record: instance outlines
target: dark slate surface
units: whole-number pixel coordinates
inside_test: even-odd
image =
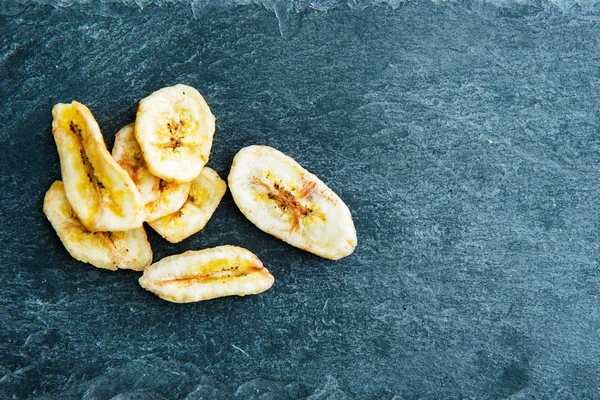
[[[3,1],[0,19],[0,261],[2,285],[0,303],[0,398],[152,399],[156,398],[367,399],[600,399],[600,283],[599,279],[600,175],[600,15],[590,3],[445,3],[418,2],[379,4],[314,1],[300,14],[285,2],[270,6],[133,6],[105,2],[103,7],[17,7]],[[240,214],[228,193],[205,230],[180,244],[170,245],[148,229],[156,260],[175,253],[230,243],[253,250],[277,278],[275,286],[262,295],[183,305],[170,304],[139,288],[135,272],[108,273],[70,259],[41,211],[43,194],[61,174],[50,128],[52,104],[76,99],[90,106],[111,146],[116,131],[134,118],[137,101],[158,88],[177,83],[191,84],[203,93],[218,119],[210,165],[225,178],[234,154],[243,146],[262,143],[278,148],[318,175],[348,203],[355,220],[360,244],[352,256],[334,263],[297,250],[259,231]]]

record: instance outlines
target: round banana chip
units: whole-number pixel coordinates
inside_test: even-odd
[[[145,232],[143,228],[117,232],[91,232],[85,228],[75,216],[66,196],[62,181],[56,181],[47,192],[44,199],[43,210],[68,252],[77,260],[91,264],[99,268],[112,270],[123,269],[130,269],[140,271],[149,266],[152,260],[152,251]]]
[[[202,230],[210,219],[217,208],[222,198],[226,191],[226,184],[215,171],[208,167],[204,167],[201,173],[191,184],[191,188],[184,205],[176,212],[153,221],[149,221],[148,224],[165,239],[172,243],[177,243]]]
[[[167,257],[145,269],[143,275],[139,280],[140,285],[163,299],[173,302],[180,303],[192,302],[233,295],[242,296],[264,292],[274,284],[274,278],[264,266],[258,257],[248,250],[240,247],[226,245],[198,251],[188,251],[182,254]]]
[[[239,151],[235,157],[228,179],[229,187],[235,202],[245,216],[262,230],[294,246],[328,259],[336,260],[352,253],[357,243],[356,232],[349,209],[339,197],[318,178],[299,165],[295,160],[268,146],[249,146]]]
[[[149,171],[154,175],[168,182],[190,182],[197,177],[208,160],[215,128],[215,119],[206,102],[197,90],[183,84],[158,90],[140,101],[138,108],[135,125],[135,135],[140,146]]]
[[[113,158],[107,149],[100,129],[89,109],[84,105],[74,101],[70,104],[57,104],[52,108],[53,119],[52,128],[60,159],[62,177],[66,194],[70,204],[82,224],[90,231],[122,231],[141,227],[145,218],[144,207],[141,196],[130,176]]]
[[[121,129],[116,135],[112,153],[115,160],[128,172],[136,186],[142,195],[142,199],[145,205],[146,221],[152,221],[170,214],[180,209],[188,197],[191,185],[191,183],[185,183],[167,182],[151,174],[147,167],[143,157],[141,149],[135,138],[134,131],[134,124],[129,124]]]

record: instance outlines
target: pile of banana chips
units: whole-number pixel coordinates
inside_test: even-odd
[[[76,259],[107,270],[129,269],[144,272],[139,281],[141,286],[166,300],[174,302],[194,302],[223,296],[257,294],[269,289],[274,284],[274,278],[253,253],[243,248],[227,245],[170,256],[152,264],[152,250],[143,226],[144,221],[170,243],[178,243],[203,229],[218,206],[228,186],[213,169],[207,167],[215,130],[215,118],[205,100],[196,89],[184,84],[158,90],[139,102],[135,122],[122,128],[116,135],[112,152],[108,151],[101,130],[89,109],[81,103],[57,104],[52,108],[52,130],[60,158],[62,180],[53,183],[45,195],[43,210],[68,252]],[[292,245],[328,259],[336,260],[352,253],[357,243],[356,233],[349,209],[340,198],[319,179],[283,153],[266,146],[250,146],[240,150],[234,158],[228,179],[228,184],[235,203],[246,217],[260,229]]]

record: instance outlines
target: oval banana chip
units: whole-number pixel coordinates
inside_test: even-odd
[[[134,124],[129,124],[117,132],[111,153],[116,162],[127,171],[141,194],[143,203],[146,204],[157,200],[160,195],[159,186],[161,180],[150,173],[146,165],[140,148],[134,134]]]
[[[130,176],[112,157],[106,148],[100,129],[89,109],[84,105],[74,101],[70,104],[57,104],[52,108],[53,119],[52,128],[60,159],[62,176],[66,195],[72,208],[83,225],[90,231],[122,231],[141,227],[145,218],[141,196]]]
[[[47,192],[44,199],[43,210],[68,252],[77,260],[91,264],[99,268],[112,270],[123,269],[130,269],[139,271],[150,265],[152,258],[152,251],[143,227],[131,230],[118,232],[91,232],[84,227],[74,214],[66,196],[62,181],[55,181]]]
[[[191,184],[191,188],[184,205],[176,212],[153,221],[149,221],[148,224],[165,239],[172,243],[177,243],[202,230],[210,219],[217,208],[222,198],[226,191],[226,184],[215,171],[208,167],[204,167],[201,173]]]
[[[143,157],[141,149],[134,135],[134,124],[129,124],[121,129],[116,135],[114,145],[112,150],[112,154],[116,162],[126,170],[139,190],[145,205],[146,221],[152,221],[170,214],[180,209],[183,205],[188,197],[191,185],[191,183],[185,183],[167,182],[151,174],[147,167]]]
[[[235,157],[228,179],[229,187],[235,202],[245,216],[260,229],[294,246],[328,259],[336,260],[352,253],[357,243],[356,232],[349,209],[340,198],[319,179],[299,165],[295,160],[268,146],[249,146],[239,151]]]
[[[192,302],[234,295],[242,296],[261,293],[269,289],[274,284],[274,278],[254,253],[239,247],[226,245],[219,247],[197,251],[188,251],[182,254],[167,257],[145,269],[143,275],[139,280],[140,285],[163,299],[173,302],[180,303]]]
[[[135,135],[140,146],[149,170],[153,175],[170,182],[190,182],[197,177],[208,160],[215,128],[215,118],[206,102],[197,90],[183,84],[158,90],[139,102],[135,125]]]

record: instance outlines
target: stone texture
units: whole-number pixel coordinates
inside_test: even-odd
[[[3,1],[0,19],[0,110],[0,270],[3,286],[0,298],[0,398],[154,399],[158,398],[365,399],[561,399],[600,398],[600,282],[599,278],[600,176],[600,40],[595,2],[466,2],[437,4],[429,2],[308,2],[304,8],[279,2],[244,6],[207,4],[109,3],[100,12],[91,6],[25,6]],[[334,263],[297,250],[259,231],[238,212],[229,193],[203,232],[173,246],[148,229],[156,260],[175,253],[225,244],[241,245],[256,253],[277,279],[273,288],[262,295],[183,305],[165,303],[137,285],[138,273],[101,271],[71,259],[41,212],[43,194],[61,174],[50,128],[52,104],[76,99],[91,107],[110,147],[117,130],[135,118],[136,102],[158,88],[178,83],[193,85],[205,96],[218,120],[210,166],[225,178],[235,152],[249,144],[268,144],[288,154],[318,176],[347,202],[355,219],[359,243],[354,255]]]

